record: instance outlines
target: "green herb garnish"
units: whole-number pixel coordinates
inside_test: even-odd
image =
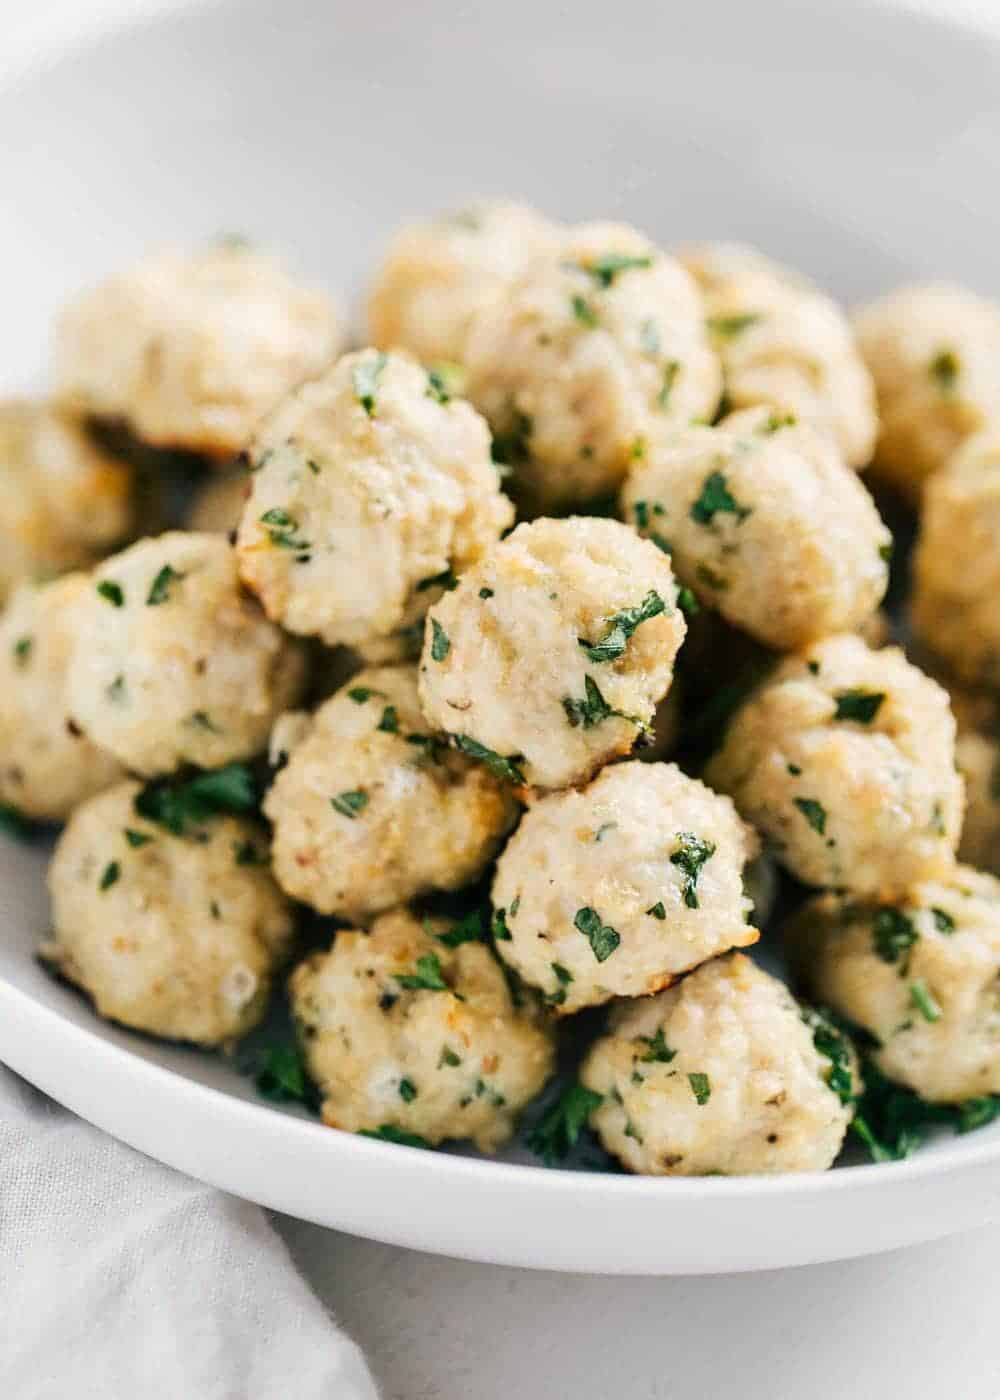
[[[794,798],[794,805],[803,815],[811,828],[818,834],[825,835],[827,819],[827,812],[821,803],[811,798]]]
[[[378,352],[373,355],[362,359],[353,366],[352,377],[354,396],[369,418],[375,417],[376,396],[379,380],[387,363],[386,353]]]
[[[330,799],[331,806],[340,814],[352,820],[368,805],[369,795],[363,790],[353,790],[343,792]]]
[[[114,607],[119,608],[123,606],[125,600],[123,588],[117,583],[111,580],[101,580],[96,586],[97,593]]]
[[[176,835],[184,835],[189,826],[197,825],[220,813],[243,814],[254,811],[259,800],[251,770],[243,763],[233,763],[217,770],[198,774],[190,778],[159,779],[147,784],[137,795],[134,804],[137,814],[166,828]]]
[[[836,707],[834,719],[866,724],[871,723],[886,698],[885,692],[874,692],[859,688],[842,691],[834,696]]]
[[[678,867],[683,873],[682,889],[685,906],[694,909],[700,908],[697,891],[698,880],[703,867],[716,851],[715,844],[704,840],[689,832],[680,832],[677,837],[679,843],[677,849],[669,856],[670,863]]]
[[[739,504],[729,491],[725,475],[717,470],[711,472],[705,479],[699,496],[690,507],[690,516],[696,523],[706,526],[711,524],[717,514],[731,514],[737,517],[737,522],[741,523],[752,513],[752,509]]]
[[[462,734],[452,735],[456,747],[467,756],[485,764],[494,775],[518,785],[524,785],[526,780],[518,764],[523,761],[523,756],[519,754],[505,757],[484,745],[470,736]]]
[[[451,643],[448,635],[436,619],[431,618],[432,632],[431,657],[437,663],[443,662],[447,657],[451,648]]]
[[[620,935],[614,928],[603,924],[598,912],[591,907],[585,906],[577,911],[574,920],[574,924],[578,931],[586,937],[598,962],[602,963],[610,957],[620,944]]]
[[[699,1106],[704,1106],[709,1100],[711,1096],[711,1088],[709,1076],[702,1072],[694,1072],[687,1075],[692,1092]]]
[[[146,602],[148,606],[155,606],[161,604],[168,600],[171,584],[184,578],[184,573],[175,570],[168,562],[160,569],[154,579],[147,596]]]
[[[424,990],[449,991],[448,985],[444,979],[440,961],[436,953],[431,952],[420,956],[415,963],[415,972],[407,974],[396,974],[396,981],[406,990]]]
[[[592,1113],[603,1101],[603,1096],[574,1082],[562,1094],[526,1138],[526,1145],[549,1166],[565,1158],[576,1144]]]
[[[596,663],[616,661],[623,653],[629,640],[640,625],[658,615],[667,613],[668,609],[662,597],[654,590],[650,590],[639,606],[616,613],[608,620],[604,634],[600,641],[593,643],[581,638],[577,640],[590,660]]]
[[[111,861],[105,867],[102,873],[99,883],[99,890],[103,892],[115,884],[120,877],[121,869],[119,862],[115,861]]]

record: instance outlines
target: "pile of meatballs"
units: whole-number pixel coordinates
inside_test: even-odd
[[[365,348],[349,349],[335,304],[239,239],[147,258],[69,303],[57,320],[50,398],[0,404],[0,796],[8,817],[62,825],[49,870],[52,922],[40,956],[109,1019],[155,1036],[226,1049],[255,1028],[283,977],[302,1054],[328,1125],[401,1142],[503,1144],[569,1054],[580,1111],[606,1150],[633,1172],[663,1175],[819,1171],[839,1156],[862,1087],[854,1030],[881,1075],[936,1105],[1000,1095],[1000,307],[953,285],[906,288],[848,318],[816,285],[753,250],[720,243],[668,253],[625,224],[558,225],[522,205],[484,203],[401,229],[372,278]],[[917,521],[903,653],[882,611],[894,543],[861,471]],[[771,917],[779,867],[786,892],[778,929],[792,988],[745,955]],[[164,516],[163,487],[180,462],[202,474],[181,529]],[[467,889],[490,906],[441,912]]]

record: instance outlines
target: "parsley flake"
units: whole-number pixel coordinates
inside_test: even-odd
[[[428,1140],[420,1135],[406,1131],[390,1123],[384,1123],[375,1130],[365,1129],[360,1131],[358,1135],[403,1146],[418,1148],[431,1148]]]
[[[598,324],[598,317],[592,306],[581,295],[574,295],[571,299],[572,310],[575,318],[583,325],[588,328],[595,328]]]
[[[657,405],[660,410],[667,410],[675,383],[681,368],[680,363],[674,359],[664,364],[661,388],[657,397]]]
[[[622,656],[629,640],[641,624],[661,614],[666,614],[668,610],[663,598],[654,590],[650,590],[639,606],[616,613],[608,620],[603,637],[595,644],[579,637],[578,642],[590,660],[596,663],[612,662]]]
[[[819,835],[826,835],[827,811],[820,802],[812,798],[794,798],[794,805],[803,815],[811,828]]]
[[[133,848],[139,848],[153,841],[153,836],[148,833],[131,828],[124,828],[124,835],[128,845]]]
[[[20,669],[26,667],[30,659],[33,646],[33,640],[29,635],[16,640],[12,648],[12,652],[16,666]]]
[[[556,1102],[544,1115],[526,1139],[527,1148],[549,1165],[565,1158],[577,1142],[591,1115],[603,1101],[603,1096],[576,1082],[567,1088]]]
[[[872,722],[886,698],[885,693],[869,691],[862,688],[840,691],[834,697],[836,708],[834,719],[838,721],[850,721],[867,724]]]
[[[366,807],[369,801],[369,795],[364,790],[352,790],[343,792],[330,799],[331,806],[340,814],[352,820]]]
[[[587,939],[598,963],[602,963],[614,953],[621,941],[620,935],[614,928],[603,924],[597,911],[591,907],[585,906],[577,911],[574,920],[574,925]]]
[[[399,728],[398,713],[395,706],[389,705],[385,706],[377,728],[378,731],[394,734],[399,734]]]
[[[318,1110],[318,1095],[308,1075],[302,1053],[295,1044],[269,1046],[262,1051],[256,1062],[254,1073],[255,1087],[262,1096],[274,1102],[293,1102],[302,1103],[313,1111]]]
[[[445,991],[449,990],[448,985],[444,979],[440,961],[436,953],[431,952],[420,956],[416,961],[414,973],[396,974],[396,980],[405,990],[426,990]]]
[[[578,700],[568,696],[563,698],[562,704],[570,725],[574,727],[592,728],[609,717],[619,717],[626,718],[606,702],[599,688],[589,675],[585,679],[585,696],[583,700]]]
[[[957,382],[961,368],[961,363],[957,354],[953,349],[945,348],[935,355],[929,366],[929,373],[942,393],[947,394],[953,391]]]
[[[97,593],[114,607],[119,608],[124,605],[125,597],[122,587],[111,579],[100,580],[96,586]]]
[[[709,318],[706,323],[710,333],[724,340],[732,339],[762,319],[761,313],[751,312],[724,316],[714,316]]]
[[[152,583],[146,601],[147,606],[156,606],[168,601],[171,584],[184,578],[184,574],[174,569],[168,562],[159,570]]]
[[[711,1096],[711,1088],[709,1076],[702,1072],[692,1072],[687,1077],[698,1106],[703,1106],[708,1102]]]
[[[434,661],[439,663],[444,661],[450,653],[451,647],[450,637],[435,618],[431,618],[432,632],[431,656]]]
[[[611,287],[617,276],[626,271],[638,269],[645,269],[652,266],[652,257],[648,255],[631,255],[609,252],[589,261],[575,264],[580,270],[588,274],[604,289]]]
[[[637,1042],[646,1046],[646,1053],[638,1057],[641,1063],[670,1063],[675,1057],[678,1052],[666,1044],[663,1027],[659,1026],[653,1037],[638,1037]]]
[[[692,909],[700,908],[697,891],[698,880],[703,867],[716,851],[715,844],[704,840],[689,832],[680,832],[677,837],[679,843],[677,849],[669,856],[670,863],[678,867],[683,873],[682,889],[685,906]]]
[[[418,1091],[411,1079],[403,1077],[399,1083],[399,1093],[404,1102],[411,1103],[418,1095]]]
[[[752,509],[739,504],[729,491],[725,475],[717,470],[712,472],[705,478],[700,495],[690,507],[690,516],[696,523],[706,526],[711,524],[717,514],[731,514],[737,516],[737,522],[741,523],[752,513]]]
[[[812,1008],[803,1008],[801,1014],[802,1020],[811,1030],[814,1045],[818,1053],[829,1061],[830,1069],[826,1077],[826,1084],[838,1097],[843,1104],[851,1103],[855,1095],[855,1090],[849,1041],[832,1020],[820,1010]]]
[[[243,763],[232,763],[218,770],[200,773],[190,778],[158,779],[146,785],[135,798],[134,807],[138,815],[159,824],[178,836],[185,835],[189,826],[195,826],[220,813],[242,814],[253,812],[259,800],[251,770]]]
[[[518,764],[523,761],[523,756],[519,754],[504,757],[468,735],[456,734],[452,736],[456,747],[467,756],[485,764],[494,775],[518,785],[524,785],[526,780],[524,775]]]
[[[662,901],[659,901],[645,911],[646,915],[653,917],[661,921],[666,920],[666,912],[665,907]]]
[[[919,935],[913,920],[896,907],[883,907],[876,912],[873,921],[873,945],[875,953],[885,962],[891,964],[896,963],[902,956],[906,955],[918,939]],[[904,959],[908,963],[908,955]]]
[[[101,892],[105,891],[116,883],[120,877],[121,869],[119,862],[115,861],[111,861],[105,867],[99,882],[99,889]]]
[[[956,927],[956,922],[952,916],[940,908],[934,907],[931,912],[936,930],[941,933],[946,934],[952,934]]]
[[[942,1010],[923,978],[916,978],[910,984],[910,997],[911,1003],[920,1013],[925,1021],[932,1024],[940,1020],[942,1016]]]
[[[369,418],[375,417],[376,396],[379,380],[387,363],[387,356],[382,351],[356,362],[352,370],[352,381],[354,396]]]

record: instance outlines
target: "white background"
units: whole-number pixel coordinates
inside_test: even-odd
[[[387,1400],[688,1400],[893,1400],[1000,1400],[1000,1227],[875,1259],[756,1275],[664,1280],[573,1277],[454,1262],[361,1241],[278,1217],[274,1222],[312,1285],[365,1350]],[[0,7],[4,51],[36,43],[55,28],[67,35],[91,22],[96,10],[130,11],[158,6],[163,0],[6,0]],[[938,0],[931,6],[1000,25],[999,0]],[[601,1229],[600,1220],[585,1220],[580,1228]]]

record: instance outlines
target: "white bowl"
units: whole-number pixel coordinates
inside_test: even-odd
[[[387,232],[403,218],[480,192],[518,195],[561,217],[622,216],[668,243],[703,236],[747,239],[803,267],[850,301],[913,276],[951,276],[996,293],[1000,206],[989,178],[1000,141],[1000,38],[858,0],[706,0],[683,6],[634,0],[474,0],[461,6],[417,0],[318,5],[309,0],[244,0],[240,3],[172,7],[154,22],[118,26],[44,50],[19,71],[0,69],[0,130],[5,131],[0,266],[6,268],[0,336],[0,384],[42,382],[49,318],[64,295],[157,242],[195,242],[227,229],[286,250],[305,272],[346,292],[360,287]],[[391,1146],[336,1132],[255,1101],[252,1087],[221,1059],[156,1044],[99,1022],[81,999],[40,972],[31,954],[46,925],[41,852],[0,847],[0,1058],[59,1100],[125,1141],[196,1176],[283,1211],[378,1239],[470,1258],[559,1269],[660,1274],[774,1267],[871,1253],[1000,1219],[1000,1128],[929,1145],[911,1162],[781,1178],[661,1180],[551,1170]]]

